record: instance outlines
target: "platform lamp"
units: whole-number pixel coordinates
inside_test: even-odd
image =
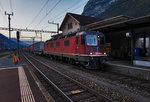
[[[127,38],[131,38],[132,37],[132,33],[130,32],[126,32],[126,36]]]
[[[134,56],[134,40],[132,32],[126,32],[126,37],[131,39],[131,64],[133,64]]]

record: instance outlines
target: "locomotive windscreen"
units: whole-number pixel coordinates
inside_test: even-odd
[[[97,36],[95,35],[86,35],[86,44],[89,46],[97,46]]]

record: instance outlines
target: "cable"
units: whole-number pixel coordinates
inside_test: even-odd
[[[3,19],[6,23],[7,20],[4,15],[5,10],[4,9],[2,4],[0,0],[0,6],[2,10],[0,10],[2,17],[3,15]]]
[[[54,19],[57,19],[59,16],[59,19],[61,15],[61,17],[65,15],[63,14],[70,9],[71,8],[75,6],[73,5],[76,5],[80,3],[82,3],[78,1],[76,2],[74,4],[74,1],[72,5],[63,11],[64,13],[60,13],[55,16],[48,21],[52,21]],[[42,26],[42,30],[43,29],[46,23]],[[84,0],[80,0],[82,1]],[[57,17],[57,18],[56,18],[56,17]]]
[[[46,13],[46,14],[40,21],[34,28],[35,28],[46,18],[49,14],[49,13],[53,11],[53,9],[63,0],[59,0],[53,7],[54,8],[50,9],[48,13]]]
[[[82,4],[77,6],[77,7],[70,11],[71,12],[75,11],[76,9],[77,11],[77,8],[86,3],[84,1]],[[53,20],[57,20],[63,18],[61,17],[65,15],[63,13],[62,16],[58,16],[58,17],[53,19]]]
[[[0,12],[4,19],[4,16],[0,8]]]
[[[1,2],[0,0],[0,5],[2,6],[0,6],[2,9],[4,13],[5,11]]]
[[[76,5],[80,3],[79,1],[76,2],[72,4],[74,5],[72,5],[63,11],[64,12],[65,12],[71,8],[74,7],[75,3]],[[55,18],[61,15],[59,14],[49,20],[50,21]],[[82,1],[83,0],[81,0],[81,1]],[[61,12],[61,14],[62,14],[62,13]]]
[[[9,0],[9,1],[11,12],[13,12],[12,5],[12,4],[11,0]]]
[[[47,27],[42,28],[43,30],[49,27],[49,25],[45,26]]]
[[[47,14],[46,12],[46,14],[41,20],[35,27],[39,25],[49,14],[51,11],[63,0],[59,0],[52,9],[51,8]]]
[[[33,23],[43,10],[46,5],[48,4],[49,0],[47,0],[44,5],[43,5],[41,9],[37,14],[32,20],[31,22],[27,27],[27,28]]]

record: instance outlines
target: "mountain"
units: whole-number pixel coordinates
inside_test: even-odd
[[[11,40],[9,39],[7,37],[0,33],[0,50],[3,49],[9,49],[9,42],[11,41],[11,47],[12,49],[16,49],[17,47],[17,42],[16,38],[11,38]],[[22,47],[26,45],[28,45],[22,42],[20,42],[19,46]]]
[[[98,18],[105,19],[121,15],[129,16],[133,17],[137,17],[146,15],[150,14],[150,0],[89,0],[85,6],[83,11],[82,15],[94,17]]]
[[[27,46],[30,45],[21,41],[18,43],[23,46]],[[17,43],[17,39],[15,38],[11,38],[11,42],[12,41],[16,43]]]

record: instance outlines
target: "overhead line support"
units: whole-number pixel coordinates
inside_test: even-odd
[[[15,28],[12,28],[9,30],[13,31],[21,31],[30,32],[34,32],[47,33],[58,33],[56,31],[52,31],[42,30],[28,29]],[[10,29],[5,27],[0,27],[0,30],[8,30]]]
[[[8,23],[9,29],[9,47],[11,50],[11,26],[10,22],[11,20],[10,16],[13,16],[13,12],[10,14],[5,11],[5,15],[9,15],[8,16],[9,25]]]
[[[48,21],[49,24],[52,24],[57,25],[57,34],[59,34],[59,23],[56,23]]]

